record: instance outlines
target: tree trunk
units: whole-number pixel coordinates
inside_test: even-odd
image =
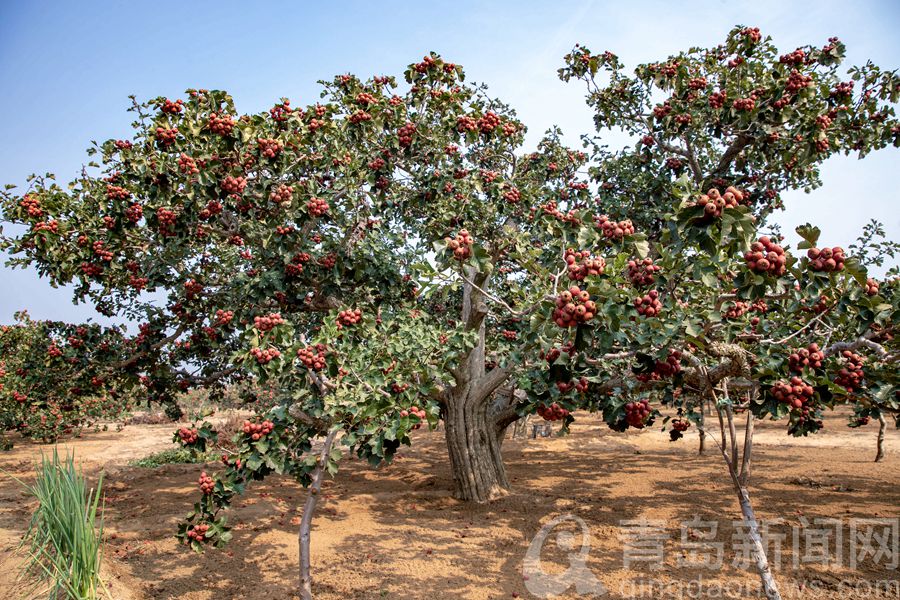
[[[699,423],[700,427],[699,436],[699,443],[698,454],[703,455],[705,451],[706,442],[705,421],[705,402],[700,403],[700,416]]]
[[[747,488],[740,485],[738,481],[734,479],[735,489],[737,493],[743,517],[748,529],[748,536],[754,548],[754,557],[757,571],[761,579],[764,594],[767,600],[781,600],[780,593],[767,559],[766,550],[760,535],[759,528],[750,500]]]
[[[307,499],[303,510],[298,537],[299,541],[300,567],[300,593],[302,600],[312,600],[310,564],[310,537],[311,525],[325,473],[328,457],[338,430],[336,427],[328,433],[322,447],[312,477],[312,482],[309,487]]]
[[[880,414],[878,419],[879,423],[879,429],[877,439],[877,448],[875,462],[880,462],[884,457],[884,445],[886,425],[886,420],[883,414]]]
[[[454,485],[454,496],[460,500],[484,503],[506,494],[509,488],[509,484],[503,463],[494,422],[488,418],[488,403],[475,401],[468,393],[467,396],[450,398],[446,405],[445,424],[445,433]]]

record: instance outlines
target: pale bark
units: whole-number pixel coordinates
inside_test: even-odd
[[[886,420],[883,414],[880,414],[878,419],[879,423],[879,429],[877,439],[877,450],[875,460],[875,462],[880,462],[884,457],[884,447],[886,424]]]
[[[338,429],[334,428],[328,433],[316,462],[316,466],[312,474],[312,481],[309,487],[307,499],[303,510],[298,537],[299,541],[300,567],[300,591],[302,600],[312,600],[312,581],[310,567],[310,537],[311,525],[323,481],[329,454],[333,445]]]

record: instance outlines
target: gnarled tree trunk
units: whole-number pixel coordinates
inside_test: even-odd
[[[488,403],[479,402],[469,394],[461,398],[455,398],[447,403],[445,418],[445,433],[454,485],[454,496],[462,500],[480,502],[486,502],[505,494],[509,487],[494,424],[488,415]]]
[[[875,462],[880,462],[884,457],[884,447],[886,424],[886,420],[884,415],[880,414],[878,419],[879,423],[879,429],[877,437],[877,446]]]
[[[454,372],[455,385],[443,393],[445,434],[454,486],[454,496],[464,501],[487,502],[506,493],[509,486],[501,456],[497,417],[490,408],[492,395],[509,377],[510,371],[499,366],[487,372],[485,365],[485,328],[484,321],[487,311],[483,289],[487,284],[488,276],[469,269],[463,297],[462,318],[467,330],[478,332],[478,342],[461,360]]]

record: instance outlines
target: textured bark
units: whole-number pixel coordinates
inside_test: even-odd
[[[461,500],[481,503],[490,501],[505,494],[510,488],[503,463],[494,423],[488,418],[486,402],[479,402],[469,394],[462,397],[452,398],[447,404],[445,418],[445,434],[450,460],[450,466],[454,482],[454,496]]]
[[[478,288],[487,285],[487,275],[476,273],[472,268],[468,273],[470,283],[465,284],[463,296],[462,319],[469,331],[478,331],[478,342],[463,358],[454,375],[456,384],[445,393],[444,422],[451,471],[454,482],[454,496],[461,500],[483,503],[505,494],[509,486],[501,456],[497,420],[491,410],[491,399],[495,391],[509,379],[510,371],[498,366],[488,372],[485,368],[485,328],[484,319],[487,313],[485,299]]]
[[[875,460],[875,462],[880,462],[884,457],[884,445],[886,425],[886,420],[883,414],[879,414],[879,430],[877,438],[877,450]]]

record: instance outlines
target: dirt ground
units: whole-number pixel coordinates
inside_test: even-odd
[[[513,491],[506,497],[488,505],[475,506],[454,501],[441,432],[418,431],[413,448],[404,448],[393,464],[375,471],[359,460],[346,460],[336,478],[325,484],[312,535],[314,590],[318,599],[466,599],[535,598],[534,589],[570,567],[564,531],[575,531],[573,557],[583,539],[571,520],[552,531],[541,554],[544,576],[523,562],[534,535],[557,516],[573,515],[582,519],[589,532],[590,553],[580,574],[606,587],[606,598],[757,598],[758,580],[750,571],[732,566],[739,507],[714,444],[700,457],[695,430],[675,444],[657,429],[617,435],[593,417],[577,420],[570,436],[505,441],[504,453]],[[229,547],[196,555],[179,545],[172,534],[196,497],[200,465],[170,465],[155,469],[129,467],[128,461],[170,447],[173,425],[131,425],[122,430],[91,434],[64,443],[92,476],[105,471],[106,576],[114,600],[184,599],[203,600],[264,597],[268,600],[294,599],[298,557],[297,528],[304,492],[297,483],[274,477],[250,490],[229,513],[235,536]],[[894,556],[866,557],[852,570],[849,564],[851,519],[900,517],[900,432],[889,428],[885,461],[874,464],[876,423],[853,431],[835,414],[818,436],[796,439],[784,435],[783,423],[758,426],[751,493],[760,520],[784,519],[772,527],[773,537],[784,536],[778,577],[785,599],[899,598],[896,538],[885,543]],[[43,447],[18,440],[16,448],[0,457],[0,536],[0,598],[16,598],[14,550],[29,515],[30,500],[9,474],[28,478]],[[840,519],[841,546],[842,565],[816,564],[813,541],[801,534],[797,554],[791,549],[794,527],[817,518]],[[663,557],[658,569],[638,559],[639,542],[629,546],[623,536],[639,527],[621,522],[643,520],[644,534],[661,524],[664,542],[644,541],[644,559]],[[723,568],[705,569],[692,562],[690,543],[700,544],[700,553],[716,556],[715,542],[723,547]],[[705,541],[710,525],[681,526],[691,518],[718,523],[714,540]],[[554,598],[588,598],[591,588],[572,588]],[[859,585],[854,592],[842,586],[846,581]],[[834,547],[823,553],[835,558]]]

